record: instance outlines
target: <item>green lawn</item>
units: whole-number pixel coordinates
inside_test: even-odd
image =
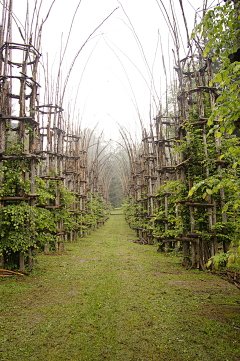
[[[14,361],[87,360],[92,361],[111,360],[128,361],[133,360],[146,361],[150,360],[209,361],[240,361],[240,293],[238,289],[214,275],[193,270],[187,271],[181,267],[181,258],[164,256],[156,251],[156,246],[142,246],[131,242],[135,236],[126,223],[123,215],[112,215],[106,225],[76,243],[67,244],[65,254],[39,255],[36,267],[30,276],[0,280],[1,300],[1,340],[0,359]],[[122,213],[120,208],[113,213]]]

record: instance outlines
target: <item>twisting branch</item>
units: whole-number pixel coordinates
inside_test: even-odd
[[[80,5],[82,0],[80,0],[75,10],[71,23],[68,35],[66,44],[62,55],[60,55],[60,60],[58,73],[57,80],[57,92],[56,90],[57,94],[59,89],[59,84],[60,78],[61,68],[66,51],[68,46],[71,33],[75,18]]]
[[[62,104],[66,89],[70,75],[76,60],[78,57],[81,51],[84,47],[95,32],[106,22],[109,18],[119,7],[117,7],[102,21],[88,37],[84,43],[78,51],[75,56],[73,60],[71,65],[64,83],[63,91],[60,103],[60,106],[62,106]]]
[[[50,14],[52,8],[56,0],[53,0],[48,12],[44,20],[43,20],[39,29],[38,36],[38,46],[36,46],[37,50],[39,50],[41,41],[41,38],[42,28],[44,24],[47,20]]]

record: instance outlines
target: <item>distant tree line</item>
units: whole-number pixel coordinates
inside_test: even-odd
[[[110,202],[113,208],[117,208],[122,206],[121,205],[123,200],[123,194],[122,185],[119,177],[118,176],[114,176],[111,182],[109,192],[109,196]]]

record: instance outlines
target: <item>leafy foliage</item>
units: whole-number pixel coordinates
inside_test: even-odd
[[[227,130],[229,134],[232,134],[236,124],[238,125],[238,121],[240,117],[240,100],[239,96],[240,88],[240,61],[231,61],[232,55],[237,52],[239,45],[240,28],[239,27],[240,15],[238,10],[231,1],[227,1],[224,6],[217,6],[212,10],[208,11],[198,29],[202,37],[207,37],[208,39],[203,56],[207,56],[210,51],[213,55],[212,62],[218,60],[220,65],[220,69],[215,75],[209,86],[216,85],[219,93],[216,103],[209,120],[208,125],[212,125],[215,118],[219,118],[220,124],[217,136],[219,137]]]
[[[222,6],[218,6],[207,12],[203,20],[196,29],[206,41],[204,53],[205,57],[209,56],[213,62],[218,62],[218,69],[209,85],[216,87],[219,95],[209,117],[208,124],[210,128],[209,132],[209,136],[214,133],[216,138],[221,138],[218,151],[220,160],[224,159],[229,164],[227,168],[214,172],[208,179],[203,179],[195,184],[189,192],[189,196],[200,194],[203,199],[207,199],[208,195],[212,196],[219,202],[223,201],[219,196],[220,189],[224,189],[226,203],[222,211],[227,213],[228,222],[218,222],[213,228],[221,239],[228,239],[231,243],[231,248],[239,244],[240,238],[239,234],[240,228],[239,215],[238,208],[240,203],[239,182],[239,174],[240,156],[239,139],[224,136],[233,134],[235,127],[239,128],[240,112],[240,63],[235,55],[239,52],[239,42],[240,30],[239,23],[240,17],[239,8],[232,1],[228,1]],[[234,262],[239,264],[239,259],[240,245],[237,251],[230,249],[230,252],[218,254],[214,258],[214,264],[216,268],[223,262],[227,261],[228,266]],[[217,119],[219,124],[213,123]],[[211,264],[212,260],[210,260],[208,266]]]
[[[57,239],[57,235],[60,230],[56,225],[61,224],[65,232],[69,233],[75,230],[83,230],[94,227],[100,222],[105,222],[107,215],[107,204],[98,196],[94,197],[90,194],[91,201],[87,206],[87,213],[80,211],[70,212],[77,201],[74,192],[70,192],[67,188],[63,186],[62,181],[58,180],[45,180],[37,176],[35,178],[35,191],[38,195],[33,205],[26,201],[19,201],[18,198],[25,197],[26,199],[31,192],[31,179],[30,161],[21,156],[22,148],[12,142],[8,148],[8,154],[18,154],[21,158],[4,160],[3,164],[0,168],[0,175],[3,180],[0,189],[0,198],[9,197],[4,206],[0,210],[0,255],[4,254],[8,255],[12,253],[19,252],[27,253],[30,247],[42,247],[48,243],[52,249],[55,249],[55,244]],[[60,206],[55,208],[56,200],[60,195]],[[47,206],[54,206],[50,209],[44,208]],[[28,174],[27,180],[24,180],[26,174]]]

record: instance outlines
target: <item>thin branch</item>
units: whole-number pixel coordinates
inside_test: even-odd
[[[117,9],[119,9],[119,7],[117,7],[102,21],[88,37],[84,43],[78,51],[75,56],[73,60],[71,65],[64,83],[63,92],[60,104],[61,107],[62,105],[62,104],[66,89],[69,78],[74,65],[76,60],[78,57],[81,51],[84,47],[95,32],[104,24]]]

